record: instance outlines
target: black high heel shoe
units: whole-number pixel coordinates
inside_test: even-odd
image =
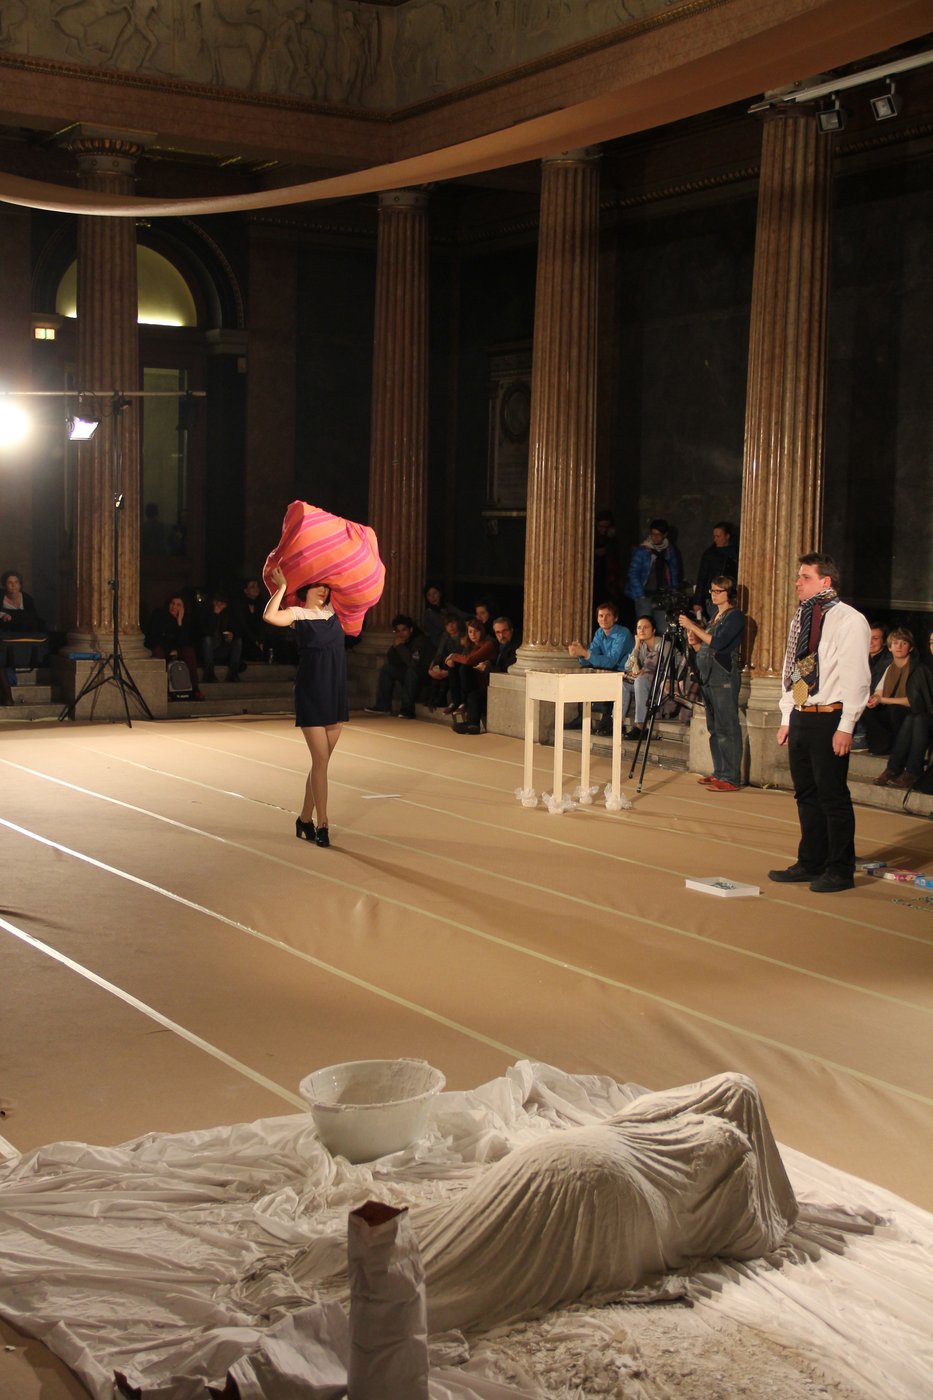
[[[330,847],[329,830],[327,826],[318,826],[314,832],[313,838],[316,844],[320,847]]]
[[[295,823],[295,832],[296,838],[305,840],[310,842],[317,840],[315,828],[313,821],[304,822],[298,817]]]

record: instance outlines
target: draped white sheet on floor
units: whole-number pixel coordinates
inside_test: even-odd
[[[335,1161],[319,1146],[310,1116],[299,1115],[176,1135],[149,1135],[114,1149],[62,1142],[13,1158],[0,1169],[0,1314],[24,1332],[40,1338],[78,1374],[95,1397],[111,1399],[115,1373],[147,1400],[202,1400],[208,1381],[221,1389],[232,1374],[243,1396],[273,1393],[282,1400],[337,1400],[345,1394],[346,1320],[338,1271],[345,1257],[346,1213],[369,1197],[412,1206],[413,1222],[442,1220],[444,1203],[469,1194],[514,1149],[558,1141],[564,1130],[598,1124],[632,1104],[646,1091],[601,1077],[570,1076],[547,1066],[522,1062],[500,1079],[469,1093],[447,1093],[438,1099],[429,1136],[415,1148],[367,1167]],[[933,1373],[933,1217],[888,1193],[786,1149],[783,1157],[798,1197],[805,1205],[787,1247],[752,1265],[714,1262],[688,1268],[627,1297],[689,1297],[741,1330],[752,1397],[758,1347],[778,1347],[849,1395],[885,1400],[918,1400]],[[449,1332],[432,1346],[431,1400],[487,1400],[572,1393],[523,1374],[518,1389],[502,1380],[516,1370],[497,1366],[497,1349],[510,1353],[510,1333],[501,1330],[478,1347]],[[588,1333],[597,1345],[606,1330],[596,1309],[579,1308],[563,1315],[565,1344]],[[635,1389],[625,1389],[622,1366],[618,1389],[599,1389],[600,1395],[677,1395],[643,1373]],[[874,1211],[883,1221],[871,1235],[853,1234],[845,1209]],[[534,1327],[553,1338],[553,1315]],[[840,1210],[841,1232],[831,1229],[833,1210]]]

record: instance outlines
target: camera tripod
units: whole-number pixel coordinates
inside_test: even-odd
[[[123,704],[127,726],[132,727],[129,704],[129,696],[133,697],[146,718],[153,719],[152,714],[123,660],[119,638],[119,567],[120,518],[124,507],[124,495],[115,493],[113,497],[112,576],[108,581],[112,594],[112,649],[106,657],[101,657],[74,699],[64,707],[58,717],[61,722],[67,717],[74,719],[78,704],[88,695],[106,685],[115,685]]]
[[[641,754],[641,766],[636,791],[641,792],[656,721],[662,706],[667,698],[677,698],[677,692],[685,696],[692,665],[686,630],[671,618],[661,639],[661,653],[649,696],[645,721],[637,742],[629,774],[629,780],[633,778]],[[666,695],[670,682],[670,696]]]

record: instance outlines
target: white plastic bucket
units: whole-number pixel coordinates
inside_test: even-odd
[[[322,1143],[334,1156],[339,1155],[354,1163],[367,1162],[403,1149],[423,1135],[432,1099],[442,1090],[446,1082],[443,1074],[424,1060],[397,1059],[347,1062],[316,1070],[300,1081],[299,1092],[308,1104]]]

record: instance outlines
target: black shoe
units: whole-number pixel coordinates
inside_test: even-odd
[[[317,837],[313,821],[304,822],[298,817],[295,823],[295,833],[297,838],[309,841],[316,841]]]
[[[330,847],[329,834],[329,830],[327,826],[318,826],[314,832],[313,838],[316,844],[320,847]]]
[[[454,732],[459,735],[479,735],[481,731],[480,724],[459,724],[454,722],[452,727]]]
[[[822,877],[822,872],[809,870],[799,862],[795,863],[786,869],[769,871],[768,876],[770,880],[780,883],[808,883],[813,882]]]
[[[228,669],[225,679],[226,683],[239,682],[239,675],[237,671],[230,670]]]
[[[204,671],[202,679],[204,683],[216,683],[216,675],[213,669],[209,669]]]
[[[811,881],[810,888],[811,892],[824,893],[837,892],[854,888],[854,878],[829,871],[826,871]]]
[[[397,717],[406,720],[413,720],[417,717],[414,711],[400,710]]]
[[[603,720],[593,728],[592,732],[594,736],[603,737],[611,737],[613,733],[613,724],[612,720]]]
[[[643,726],[632,726],[624,731],[624,737],[628,740],[637,740],[642,737],[643,731]]]
[[[364,707],[364,713],[372,715],[390,715],[392,710],[374,706],[370,706],[368,707]]]

